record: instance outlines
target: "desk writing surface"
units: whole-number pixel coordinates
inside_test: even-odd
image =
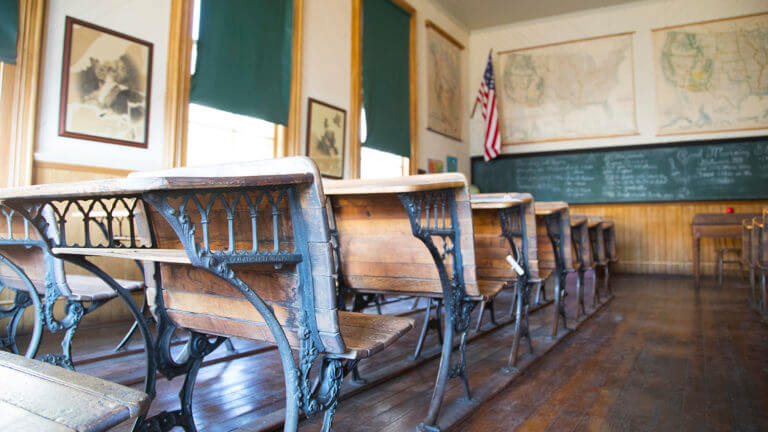
[[[692,223],[694,225],[741,225],[744,219],[751,219],[755,217],[759,217],[760,213],[700,213],[693,216]]]
[[[562,212],[568,209],[568,204],[564,202],[535,202],[535,208],[536,214],[541,216],[548,215],[553,213]]]
[[[396,177],[380,179],[323,180],[323,188],[326,195],[355,195],[384,194],[405,193],[466,187],[467,182],[463,174],[457,173],[445,173],[441,174],[436,174]]]
[[[70,198],[87,198],[135,195],[151,191],[197,189],[213,189],[247,187],[257,187],[292,184],[311,183],[314,178],[312,174],[280,174],[269,176],[217,177],[134,177],[66,183],[56,183],[5,189],[0,190],[0,200],[22,199],[31,200]]]
[[[149,405],[149,398],[145,393],[111,382],[6,352],[0,352],[0,380],[4,389],[0,394],[0,430],[71,431],[82,431],[105,430],[145,413]]]

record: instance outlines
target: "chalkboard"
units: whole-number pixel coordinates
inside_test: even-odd
[[[586,203],[748,199],[768,198],[768,137],[635,147],[624,149],[594,150],[526,155],[505,155],[486,164],[481,157],[472,158],[472,182],[483,192],[530,192],[538,201],[564,201],[575,204]]]

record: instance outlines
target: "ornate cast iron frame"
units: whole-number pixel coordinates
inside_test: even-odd
[[[127,291],[112,278],[84,256],[65,253],[66,248],[83,247],[67,241],[65,233],[67,210],[73,206],[82,212],[86,226],[92,211],[99,206],[107,213],[107,237],[105,243],[93,243],[85,228],[85,246],[93,248],[154,248],[156,244],[151,224],[147,224],[149,230],[150,244],[139,243],[134,226],[139,214],[139,202],[151,205],[169,224],[177,235],[193,266],[206,270],[238,289],[263,317],[275,340],[281,358],[286,388],[285,431],[297,430],[300,409],[309,417],[321,411],[325,411],[323,430],[330,430],[343,378],[356,366],[357,362],[328,355],[319,336],[314,314],[314,300],[305,222],[301,216],[296,185],[262,187],[242,187],[222,189],[154,191],[137,194],[113,195],[90,198],[72,198],[28,200],[22,199],[7,200],[4,204],[25,217],[39,233],[49,254],[82,267],[107,283],[128,306],[143,338],[147,355],[144,391],[154,400],[156,375],[159,371],[169,379],[181,375],[186,376],[180,395],[180,410],[163,412],[150,418],[139,418],[135,431],[167,431],[179,425],[186,431],[196,431],[192,410],[192,396],[195,379],[203,358],[227,339],[220,337],[214,338],[192,331],[181,362],[172,357],[170,349],[174,325],[165,312],[162,297],[159,263],[155,263],[157,318],[156,336],[151,334],[147,321]],[[299,274],[301,299],[301,316],[298,333],[300,345],[298,367],[294,362],[292,352],[285,333],[269,305],[234,273],[233,267],[249,263],[273,264],[276,268],[288,264],[296,264]],[[226,250],[211,250],[208,235],[212,207],[218,200],[226,210],[229,246]],[[235,246],[234,213],[240,200],[246,203],[252,220],[252,249],[238,251]],[[268,200],[272,211],[274,247],[270,250],[260,250],[257,229],[258,208],[262,199]],[[127,244],[115,240],[108,208],[110,203],[123,202],[129,210],[131,226]],[[279,203],[288,198],[295,250],[290,251],[280,250],[277,222],[280,215]],[[50,207],[59,230],[52,230],[43,214]],[[310,377],[313,363],[322,355],[322,367],[314,380]],[[198,226],[189,215],[195,209],[201,218]],[[202,244],[196,241],[195,233],[202,230]],[[177,198],[180,205],[174,207],[169,200]]]
[[[515,314],[515,324],[512,347],[505,371],[514,372],[516,368],[521,337],[525,337],[528,344],[529,352],[533,354],[533,348],[529,322],[529,313],[531,288],[529,283],[530,277],[529,258],[527,253],[529,249],[525,221],[525,213],[526,205],[522,204],[512,208],[499,209],[499,217],[501,229],[501,236],[506,239],[513,253],[513,258],[523,270],[523,274],[518,276],[514,283],[515,291],[515,297],[510,314]],[[522,247],[517,247],[516,238],[520,241]]]
[[[562,318],[564,329],[569,330],[567,323],[564,298],[566,285],[566,279],[568,272],[565,262],[565,245],[563,240],[563,236],[570,227],[565,227],[565,221],[561,212],[554,212],[545,216],[545,221],[547,233],[553,248],[555,264],[555,287],[554,291],[555,303],[553,323],[551,338],[556,338],[560,319]]]

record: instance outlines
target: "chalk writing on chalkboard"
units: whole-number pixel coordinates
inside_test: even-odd
[[[768,198],[768,137],[723,141],[705,143],[685,144],[621,149],[583,151],[566,153],[506,156],[488,163],[483,162],[481,158],[472,158],[472,179],[482,192],[530,192],[540,201],[562,200],[572,203],[625,202]]]

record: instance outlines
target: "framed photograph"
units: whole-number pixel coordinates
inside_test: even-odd
[[[438,159],[428,159],[428,173],[440,173],[444,172],[444,164],[442,160]]]
[[[345,135],[346,121],[346,111],[342,109],[314,99],[309,98],[308,113],[307,149],[306,154],[316,162],[322,175],[331,178],[342,178],[344,171]]]
[[[446,161],[446,171],[449,172],[457,172],[458,170],[458,161],[456,157],[452,156],[447,156]]]
[[[428,106],[427,129],[431,131],[456,140],[461,141],[462,112],[461,85],[461,52],[465,47],[438,26],[428,20],[426,21],[428,54],[427,61],[427,96]]]
[[[59,124],[59,135],[69,137],[146,148],[148,144],[148,137],[153,49],[152,43],[70,17],[66,17]]]

